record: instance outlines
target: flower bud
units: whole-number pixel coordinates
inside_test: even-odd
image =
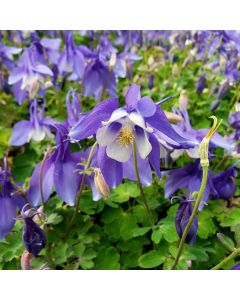
[[[193,210],[192,201],[187,201],[182,200],[180,205],[177,211],[175,221],[176,230],[180,238],[182,237],[183,233],[191,215]],[[196,216],[191,226],[186,238],[186,243],[190,244],[191,246],[196,240],[196,235],[198,227],[198,217]]]
[[[32,254],[25,250],[22,255],[21,258],[21,266],[22,270],[31,270],[31,259],[33,258]]]
[[[231,252],[234,251],[235,246],[234,243],[231,238],[221,233],[217,233],[217,237],[219,241],[220,241],[223,246]]]
[[[94,181],[96,188],[98,192],[104,200],[108,198],[110,194],[110,191],[107,183],[106,182],[104,177],[100,169],[98,168],[94,168]]]
[[[196,86],[196,90],[199,95],[201,95],[206,85],[206,80],[205,75],[201,75],[198,81]]]
[[[178,76],[179,74],[179,69],[177,64],[175,62],[172,68],[172,75],[174,76]]]

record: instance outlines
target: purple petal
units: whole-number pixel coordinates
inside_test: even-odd
[[[10,232],[13,227],[15,223],[16,213],[16,205],[11,197],[4,196],[0,194],[0,240],[1,240]]]
[[[149,140],[152,146],[152,150],[149,155],[148,157],[150,162],[156,173],[156,174],[160,180],[161,176],[160,167],[160,148],[159,143],[156,138],[153,134],[149,134]]]
[[[152,100],[150,97],[146,96],[142,98],[137,102],[137,108],[139,112],[140,112],[143,117],[150,117],[154,115],[156,111],[156,105]]]
[[[53,74],[52,70],[48,67],[44,65],[40,64],[38,65],[37,65],[32,69],[35,70],[37,72],[42,74],[45,75],[53,76]]]
[[[141,159],[139,155],[137,153],[137,161],[140,179],[141,183],[145,186],[149,186],[152,182],[152,172],[150,166],[150,165],[147,159]],[[136,177],[134,165],[133,156],[131,156],[131,158],[125,163],[123,163],[123,176],[131,180],[135,181],[137,180]]]
[[[60,158],[56,163],[55,161],[54,179],[54,183],[56,190],[57,193],[68,205],[73,206],[75,203],[76,196],[79,189],[81,177],[79,173],[77,172],[76,172],[78,167],[77,163],[81,161],[79,155],[72,155],[66,160],[68,161],[62,161]]]
[[[137,102],[140,98],[140,86],[133,84],[129,87],[129,88],[126,95],[126,105],[131,108],[135,108],[137,104]]]
[[[8,84],[12,85],[13,84],[14,84],[19,81],[22,80],[22,79],[25,74],[23,67],[18,67],[14,69],[13,69],[9,76],[8,80]]]
[[[12,136],[10,141],[10,145],[15,146],[19,146],[23,145],[29,141],[30,132],[34,129],[32,126],[31,122],[26,120],[22,120],[14,125],[13,130]]]
[[[145,118],[145,121],[150,124],[153,128],[157,129],[161,132],[168,136],[168,137],[172,139],[176,142],[180,144],[183,148],[188,148],[193,146],[196,145],[189,140],[184,138],[177,133],[173,128],[169,122],[166,116],[162,110],[158,107],[156,107],[156,111],[154,115],[150,117]]]
[[[70,137],[76,140],[81,140],[86,138],[95,134],[98,128],[102,127],[102,121],[105,121],[109,119],[112,113],[118,106],[118,99],[114,98],[110,99],[98,104],[94,107],[92,111],[91,111],[72,128],[69,134]]]
[[[36,206],[41,204],[40,183],[40,173],[41,163],[39,163],[36,167],[32,175],[30,182],[30,186],[27,195],[31,205]],[[45,202],[47,201],[51,194],[53,186],[53,182],[54,164],[50,156],[45,162],[42,173],[42,178],[43,182],[42,186],[43,190],[43,197]]]
[[[106,153],[106,147],[99,147],[98,154],[97,152],[97,157],[98,165],[101,170],[104,177],[107,183],[110,187],[115,188],[121,183],[123,176],[122,164],[108,157]]]

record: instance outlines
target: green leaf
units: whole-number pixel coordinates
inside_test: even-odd
[[[146,234],[151,228],[152,227],[140,227],[132,229],[132,236],[135,237],[142,236]]]
[[[160,228],[161,227],[156,227],[158,228],[154,228],[152,232],[151,238],[152,240],[155,244],[159,244],[161,240],[163,235],[162,236],[162,232]]]
[[[141,256],[140,255],[139,262],[139,266],[143,268],[148,269],[156,267],[162,264],[165,260],[165,254],[160,250],[152,250],[145,254]]]
[[[217,233],[217,237],[219,241],[220,241],[223,246],[231,252],[234,250],[235,246],[235,245],[232,239],[224,234],[220,233]]]
[[[126,182],[122,184],[121,184],[115,189],[112,192],[109,198],[111,201],[119,203],[127,202],[131,196],[132,197],[135,198],[139,196],[140,194],[137,184],[132,182]]]
[[[16,181],[24,182],[26,178],[31,176],[34,168],[35,168],[37,159],[37,155],[35,151],[31,149],[27,149],[23,154],[20,154],[14,157],[12,171],[16,179]]]
[[[120,268],[120,266],[119,262],[120,256],[116,248],[112,247],[107,247],[109,248],[102,248],[100,252],[98,254],[95,261],[95,269],[98,270],[115,270]]]
[[[137,228],[137,224],[135,216],[131,214],[123,214],[122,219],[121,217],[120,233],[121,237],[125,240],[126,240],[130,239],[134,237],[133,230]]]
[[[210,236],[216,233],[217,229],[217,227],[213,221],[212,218],[212,213],[208,210],[207,209],[202,211],[201,212],[198,216],[198,229],[197,234],[200,238],[205,239],[206,239]]]

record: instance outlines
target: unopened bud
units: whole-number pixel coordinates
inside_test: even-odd
[[[108,185],[105,180],[105,179],[100,169],[98,168],[94,168],[94,181],[96,188],[98,192],[102,197],[104,200],[108,198],[110,194],[110,191]]]
[[[188,103],[189,103],[189,99],[188,99],[186,90],[182,90],[180,95],[179,102],[179,106],[181,110],[187,109]]]
[[[175,62],[172,68],[172,72],[173,76],[178,76],[179,72],[179,69],[177,64]]]
[[[31,261],[33,257],[33,255],[27,251],[24,251],[21,257],[21,266],[22,270],[31,270]]]

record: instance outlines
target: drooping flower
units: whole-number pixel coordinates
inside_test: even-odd
[[[30,182],[30,186],[27,195],[31,205],[34,207],[39,205],[43,199],[44,202],[48,200],[52,192],[53,186],[54,186],[59,197],[65,201],[68,205],[73,206],[75,202],[76,195],[79,189],[81,179],[81,175],[76,171],[80,169],[77,163],[81,162],[81,154],[76,152],[77,153],[71,153],[70,148],[70,142],[68,136],[68,130],[63,124],[55,125],[56,133],[56,149],[49,154],[44,163],[40,162],[36,167],[31,177]],[[43,198],[41,200],[40,181],[40,175],[42,172],[42,184]]]
[[[29,110],[30,116],[30,120],[23,120],[16,123],[13,128],[13,131],[10,143],[13,146],[21,146],[27,143],[31,140],[38,142],[46,138],[48,139],[52,139],[53,135],[51,132],[51,126],[54,125],[54,120],[50,118],[45,118],[44,113],[46,105],[46,101],[43,102],[42,107],[39,107],[38,99],[33,99],[30,105]]]
[[[101,41],[97,51],[93,53],[92,57],[90,58],[90,62],[87,66],[84,74],[83,87],[83,92],[84,96],[89,96],[93,95],[97,101],[102,97],[102,95],[105,89],[111,97],[116,97],[117,93],[116,85],[118,77],[123,78],[127,76],[127,75],[131,76],[131,68],[133,61],[141,59],[138,55],[131,53],[125,53],[117,54],[117,49],[113,47],[108,38],[104,37]]]
[[[85,67],[85,61],[84,52],[87,48],[83,46],[77,46],[74,41],[72,32],[67,31],[65,34],[65,40],[66,46],[64,50],[60,55],[59,59],[58,60],[58,65],[59,71],[61,75],[69,74],[71,75],[67,78],[70,80],[80,80],[82,79]]]
[[[17,209],[20,208],[21,209],[24,203],[24,199],[18,194],[15,188],[12,183],[11,178],[11,173],[8,171],[6,157],[4,160],[4,168],[0,168],[0,240],[2,239],[10,232],[14,225],[17,212]]]
[[[220,199],[229,200],[234,194],[237,188],[236,183],[235,177],[237,177],[238,171],[238,167],[237,169],[236,164],[233,164],[233,165],[229,167],[224,171],[217,174],[213,176],[213,183],[214,187],[217,192],[217,198]]]
[[[193,210],[192,199],[187,199],[184,197],[176,197],[180,199],[180,204],[176,214],[175,221],[176,230],[178,234],[179,238],[181,238],[191,215]],[[186,243],[187,243],[191,245],[195,243],[198,226],[198,217],[196,216],[191,226],[186,238]]]
[[[14,85],[13,90],[14,88],[14,94],[19,104],[22,104],[26,97],[33,98],[35,94],[36,94],[40,87],[44,90],[44,78],[47,76],[53,76],[52,70],[47,66],[43,64],[39,63],[38,55],[35,47],[32,46],[26,49],[25,49],[17,64],[19,65],[12,70],[9,76],[8,81],[9,85]]]
[[[164,187],[165,197],[168,198],[172,197],[175,192],[179,189],[187,189],[187,192],[191,194],[199,191],[202,179],[202,169],[200,165],[200,160],[196,158],[194,164],[188,164],[181,168],[171,170],[162,172],[167,176]],[[199,208],[201,210],[204,206],[204,205],[208,200],[211,195],[216,195],[217,193],[214,187],[212,179],[213,176],[210,170],[208,172],[208,178],[205,190],[204,191]]]
[[[22,208],[21,212],[21,216],[17,218],[20,220],[20,219],[24,221],[25,225],[23,229],[22,236],[23,242],[28,252],[34,256],[38,255],[39,252],[45,247],[47,242],[46,237],[46,235],[43,229],[33,220],[34,216],[41,214],[34,209],[30,209],[26,211],[28,204],[27,204]]]

